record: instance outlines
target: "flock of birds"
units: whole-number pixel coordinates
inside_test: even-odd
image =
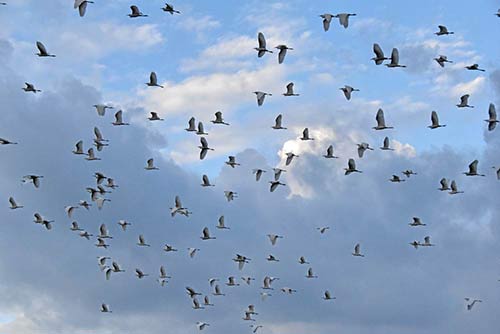
[[[90,195],[89,200],[80,200],[78,204],[65,206],[65,212],[71,221],[76,209],[83,208],[89,211],[94,204],[100,211],[110,199],[106,196],[118,187],[113,178],[107,176],[100,172],[95,172],[96,185],[85,189]],[[85,150],[83,139],[77,142],[72,153],[83,157],[88,161],[102,160],[96,155],[111,144],[104,138],[99,128],[94,126],[93,146]],[[96,236],[81,228],[77,222],[73,221],[70,226],[71,231],[77,232],[79,236],[88,240],[95,237],[95,247],[109,249],[112,238],[106,224],[101,224]],[[185,130],[200,136],[199,157],[203,161],[209,152],[214,150],[209,144],[206,138],[207,133],[202,122],[191,117]],[[383,64],[389,68],[405,68],[400,62],[398,49],[393,47],[390,57],[386,57],[381,47],[376,42],[373,46],[374,56],[371,60],[377,65]],[[125,271],[121,265],[109,256],[100,256],[97,261],[106,281]],[[194,288],[186,286],[186,292],[192,304],[193,309],[198,310],[213,306],[208,294],[203,295],[202,302],[198,301],[203,294]],[[349,17],[355,17],[356,13],[340,13],[335,15],[327,13],[321,15],[324,32],[329,31],[332,20],[337,19],[343,28],[349,28]],[[172,219],[178,215],[189,217],[192,213],[181,201],[180,197],[176,196],[170,211]],[[454,195],[464,193],[458,187],[456,181],[442,178],[438,190]],[[265,35],[259,31],[257,38],[257,57],[261,58],[274,52],[267,48]],[[262,280],[261,295],[262,299],[269,297],[273,289],[273,282],[280,279],[266,275]],[[270,182],[270,192],[274,192],[280,186],[286,186],[280,178],[285,169],[275,167]],[[489,131],[494,131],[498,122],[495,105],[491,103],[488,110],[488,118],[484,120]],[[375,116],[374,130],[381,131],[394,128],[386,123],[383,109],[379,109]],[[43,175],[25,175],[21,181],[25,183],[32,183],[36,189],[42,186]],[[247,309],[243,310],[243,321],[255,322],[257,314],[254,305],[248,305]],[[478,172],[479,160],[473,160],[463,174],[467,176],[487,176]],[[166,286],[171,278],[162,264],[156,280],[160,286]],[[411,170],[401,171],[405,178],[395,174],[388,181],[396,183],[404,182],[417,173]],[[37,212],[34,215],[34,223],[42,225],[49,231],[54,223]],[[278,50],[278,63],[283,64],[288,51],[294,50],[283,43],[274,48]],[[233,260],[241,271],[252,260],[243,254],[236,254]],[[213,291],[212,296],[225,296],[216,278],[209,278],[208,282]],[[82,18],[86,13],[87,5],[93,1],[75,0],[74,7]],[[440,123],[437,111],[432,111],[430,116],[431,124],[427,127],[432,130],[447,126]],[[37,57],[57,57],[49,52],[42,42],[36,41]],[[357,143],[357,154],[360,160],[366,152],[375,150],[367,142]],[[363,172],[357,168],[355,158],[349,158],[345,170],[345,175]],[[414,248],[435,246],[428,235],[421,241],[415,240],[409,243]],[[126,126],[131,125],[124,121],[122,109],[114,114],[113,126]],[[108,109],[113,110],[114,106],[95,103],[94,107],[99,117],[104,117]],[[231,126],[225,121],[221,111],[217,111],[210,122],[216,125]],[[474,108],[469,102],[470,94],[461,95],[457,108]],[[158,83],[157,73],[151,72],[146,86],[150,87],[165,88]],[[266,97],[273,95],[267,92],[255,91],[258,107],[263,106]],[[132,5],[128,16],[132,18],[147,17],[137,6]],[[283,115],[279,114],[271,128],[275,130],[288,130],[283,125]],[[211,233],[208,227],[204,227],[199,238],[203,241],[217,239]],[[286,84],[286,92],[281,95],[288,97],[300,96],[294,90],[294,82]],[[346,85],[340,89],[347,100],[351,99],[352,93],[360,90]],[[146,161],[144,169],[148,172],[158,171],[154,159],[150,158]],[[440,67],[453,62],[444,55],[439,55],[434,59]],[[328,145],[323,156],[326,159],[337,159],[332,145]],[[299,156],[293,152],[286,152],[285,167],[290,165]],[[441,24],[434,35],[441,36],[455,34]],[[135,244],[139,247],[151,247],[144,235],[140,234]],[[305,141],[314,141],[309,129],[305,127],[299,140]],[[389,137],[385,136],[380,150],[393,151]],[[33,93],[42,92],[31,83],[26,82],[23,91]],[[241,166],[234,156],[229,156],[225,164],[232,168]],[[11,210],[23,209],[23,205],[18,204],[13,196],[8,199]],[[414,217],[408,225],[412,227],[426,227],[419,217]],[[361,250],[361,246],[358,242],[353,249],[352,256],[361,258],[365,256]],[[228,190],[223,193],[229,203],[239,196],[236,192]],[[283,236],[275,234],[267,234],[269,241],[273,247]],[[256,183],[260,181],[266,170],[255,167],[254,172]],[[151,275],[136,267],[133,272],[139,280]],[[218,230],[229,230],[222,214],[216,226]],[[229,276],[225,285],[231,287],[240,285],[235,276]],[[467,311],[482,300],[465,298]],[[165,4],[162,10],[171,14],[181,14],[170,4]],[[202,175],[201,187],[214,187],[207,175]],[[325,302],[337,299],[326,289],[321,297]],[[155,112],[151,112],[148,120],[153,122],[165,120]],[[132,223],[121,219],[118,224],[124,233]],[[317,278],[311,266],[307,268],[305,278],[310,279]],[[113,312],[109,304],[101,303],[100,312],[107,313]],[[465,68],[470,71],[486,71],[477,64],[472,64]],[[0,145],[14,145],[19,143],[0,137]],[[179,251],[173,246],[166,243],[163,248],[166,253]],[[286,294],[295,294],[298,290],[282,286],[281,291]],[[207,322],[198,321],[196,325],[201,331],[211,325]],[[242,282],[249,285],[257,279],[243,275]],[[192,259],[200,249],[196,248],[188,248],[188,254]],[[302,265],[310,265],[304,256],[299,256],[298,263]],[[252,324],[251,328],[254,334],[264,326]],[[328,226],[317,228],[319,233],[323,234],[330,230]],[[265,259],[270,262],[279,262],[277,258],[271,254]],[[496,177],[500,180],[500,168],[496,170]],[[500,9],[495,15],[500,17]],[[8,5],[4,1],[0,5]]]

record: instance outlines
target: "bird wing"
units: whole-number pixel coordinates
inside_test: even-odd
[[[378,127],[385,127],[385,119],[383,110],[380,108],[377,113],[376,115],[376,119]]]
[[[348,168],[349,170],[353,170],[357,168],[356,167],[355,160],[351,158],[351,159],[348,160]]]
[[[266,47],[266,41],[264,36],[262,32],[259,32],[258,34],[258,38],[259,48],[261,49],[265,49]]]
[[[490,103],[488,113],[489,113],[489,117],[490,121],[495,120],[497,120],[497,117],[495,105],[492,103]]]
[[[203,137],[201,137],[200,140],[200,142],[203,148],[208,148],[208,144],[207,140]]]
[[[36,44],[37,47],[41,54],[48,54],[44,45],[42,42],[37,41]]]
[[[119,110],[119,111],[115,113],[116,124],[117,123],[121,123],[123,122],[122,118],[122,114],[123,114],[122,110]]]
[[[280,65],[283,62],[286,55],[287,50],[285,48],[281,48],[283,49],[280,49],[280,51],[278,55],[278,60]]]
[[[399,52],[397,48],[393,48],[391,55],[391,63],[394,64],[399,64]]]
[[[84,0],[83,1],[78,7],[80,17],[83,17],[84,16],[86,12],[87,4],[88,2]]]
[[[287,90],[287,94],[291,95],[292,93],[293,95],[293,90],[294,84],[293,82],[289,82],[291,83],[287,84],[286,88]]]
[[[377,58],[384,58],[384,54],[381,48],[378,43],[374,43],[373,46],[373,51],[375,54]]]
[[[157,77],[155,72],[151,72],[150,77],[150,84],[153,85],[157,85]]]
[[[132,15],[139,15],[140,13],[140,12],[137,6],[136,5],[132,5],[131,7],[130,5],[131,12],[132,10]]]
[[[432,110],[431,117],[431,121],[433,126],[437,126],[439,125],[439,121],[437,112],[433,111]]]

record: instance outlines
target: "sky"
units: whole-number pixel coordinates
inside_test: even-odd
[[[0,334],[49,333],[198,333],[197,320],[211,324],[202,332],[252,332],[249,322],[242,319],[248,304],[255,304],[258,333],[432,334],[443,333],[493,332],[500,324],[497,314],[500,290],[498,206],[499,184],[493,166],[499,167],[500,130],[487,131],[488,104],[500,104],[499,46],[493,37],[500,24],[497,1],[483,0],[473,5],[465,1],[376,2],[270,1],[184,1],[172,4],[181,14],[172,16],[162,11],[163,1],[94,0],[82,19],[71,1],[6,0],[7,6],[0,6],[0,102],[0,136],[19,143],[0,147],[0,222]],[[100,171],[120,185],[111,192],[102,210],[78,208],[70,220],[63,207],[91,199],[85,189],[95,185],[94,173]],[[96,125],[110,144],[97,154],[99,161],[89,161],[71,153],[76,142],[83,140],[85,150],[91,146]],[[96,236],[100,224],[106,223],[112,236],[109,249],[101,250],[69,229],[72,221]],[[379,44],[387,55],[397,46],[403,68],[391,69],[371,62],[373,42]],[[292,47],[283,64],[278,64],[276,53],[256,57],[257,33],[263,32],[270,48],[282,43]],[[199,137],[184,130],[190,117],[203,122],[212,151],[200,162]],[[209,296],[214,306],[195,311],[184,289],[187,285]],[[109,256],[126,270],[106,280],[96,261],[98,256]],[[356,13],[345,30],[335,19],[325,33],[319,14]],[[451,195],[437,190],[441,177],[456,181],[463,194]],[[171,217],[169,210],[178,194],[193,215]],[[264,276],[279,277],[266,301],[259,297]],[[283,167],[282,185],[271,194],[269,187],[273,167]],[[375,113],[381,107],[392,130],[375,131]],[[35,211],[54,222],[50,232],[32,222]],[[485,177],[469,177],[462,174],[476,158]],[[40,188],[20,182],[27,173],[43,175]],[[55,58],[37,58],[35,41],[42,41]],[[408,168],[418,173],[399,184],[387,181]],[[428,130],[432,110],[437,111],[445,128]],[[408,244],[429,235],[435,246],[415,249]],[[252,259],[241,272],[231,258],[240,253]],[[361,174],[343,175],[349,158],[355,158]],[[172,277],[163,288],[156,282],[161,264]],[[213,296],[208,280],[217,277],[225,296]],[[358,159],[356,146],[363,141],[376,149]],[[346,84],[359,89],[348,102],[339,89]],[[135,4],[149,17],[128,18],[130,4]],[[121,109],[127,126],[112,126],[114,112]],[[99,117],[93,106],[101,102],[115,107]],[[469,94],[473,108],[456,108],[463,94]],[[282,97],[287,83],[294,82],[297,97]],[[210,124],[219,109],[230,126]],[[432,59],[443,54],[454,62],[442,68]],[[163,88],[145,86],[153,70]],[[271,92],[259,108],[253,91]],[[282,114],[284,130],[271,130],[276,115]],[[200,240],[202,228],[208,227],[216,240]],[[394,151],[380,151],[384,137],[389,136]],[[453,35],[435,36],[439,24],[446,25]],[[25,81],[43,91],[35,94],[22,91]],[[298,139],[306,126],[315,140],[305,142]],[[230,154],[241,164],[234,169],[223,163]],[[217,230],[215,225],[222,214],[230,230]],[[23,208],[11,211],[7,200],[12,195]],[[465,297],[483,300],[467,312]],[[158,171],[144,171],[148,158],[154,158]],[[207,174],[215,187],[200,187],[202,174]],[[477,62],[486,72],[467,71],[464,67]],[[339,159],[322,158],[330,144]],[[256,168],[267,170],[258,183],[251,171]],[[125,233],[116,223],[123,218],[132,224]],[[408,227],[415,215],[428,226]],[[149,112],[157,112],[164,122],[149,122]],[[136,267],[151,275],[140,280],[133,274]],[[239,194],[229,203],[223,195],[228,189]],[[240,286],[225,286],[228,276],[235,276]],[[300,155],[285,167],[286,152]],[[152,247],[136,246],[140,233]],[[358,242],[365,258],[351,256]],[[187,253],[189,246],[201,249],[192,260]],[[337,298],[328,302],[321,298],[327,289]],[[179,250],[168,254],[162,249],[167,242]],[[267,234],[283,235],[273,247]],[[113,313],[100,313],[101,303],[108,303]],[[256,279],[248,287],[239,277],[251,276]],[[288,296],[279,290],[285,286],[298,291]],[[308,267],[312,267],[317,279],[305,278]],[[299,265],[298,257],[304,256],[311,265]],[[331,228],[322,235],[316,229],[324,225]],[[281,261],[265,261],[270,253]]]

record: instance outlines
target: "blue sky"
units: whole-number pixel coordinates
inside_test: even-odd
[[[81,19],[70,1],[17,0],[0,7],[0,100],[5,108],[0,115],[0,137],[20,142],[17,146],[0,146],[1,199],[0,218],[0,334],[39,333],[195,333],[197,320],[212,324],[204,332],[252,332],[242,317],[248,304],[256,304],[261,333],[396,333],[491,332],[498,328],[497,305],[499,289],[497,204],[499,188],[492,166],[500,167],[498,129],[488,133],[485,121],[489,103],[500,103],[499,45],[493,40],[500,21],[494,14],[500,6],[497,1],[481,1],[473,5],[464,1],[423,1],[413,4],[392,1],[323,3],[318,1],[184,1],[173,4],[182,14],[172,16],[161,11],[162,1],[135,1],[148,18],[128,18],[130,2],[95,0]],[[120,187],[113,191],[103,209],[77,210],[72,220],[67,217],[63,208],[88,198],[85,188],[93,185],[96,170],[114,178]],[[209,277],[218,277],[226,297],[212,297],[214,308],[194,311],[183,287],[187,285],[210,295]],[[96,154],[103,160],[90,163],[70,153],[76,142],[83,139],[85,150],[92,144],[94,126],[98,126],[111,145]],[[73,219],[92,234],[105,222],[114,238],[108,251],[100,250],[68,229]],[[201,162],[198,157],[199,137],[183,130],[191,116],[204,122],[210,145],[216,149]],[[283,43],[294,48],[279,66],[276,54],[256,58],[257,32],[264,32],[270,48]],[[378,42],[387,55],[396,46],[406,70],[373,65],[372,44]],[[270,194],[271,167],[284,167],[285,153],[291,151],[299,155],[281,179],[287,185]],[[110,256],[127,270],[106,281],[97,265],[96,256]],[[334,20],[328,33],[323,31],[320,13],[356,13],[346,30]],[[441,177],[456,180],[464,194],[453,196],[437,191]],[[169,208],[178,194],[193,216],[170,218]],[[260,300],[262,280],[266,275],[280,277],[270,298]],[[256,277],[251,286],[227,287],[224,283],[230,275]],[[376,109],[384,108],[386,121],[394,130],[374,131]],[[31,222],[36,211],[56,222],[50,232]],[[390,176],[411,168],[419,174],[400,184],[389,183]],[[21,183],[21,176],[32,173],[44,175],[40,189]],[[408,243],[431,235],[436,247],[414,250]],[[319,279],[305,279],[307,268],[296,263],[301,254],[309,260]],[[237,252],[253,258],[241,273],[231,259]],[[485,179],[461,175],[475,158]],[[160,264],[174,277],[162,288],[155,281]],[[41,40],[56,58],[36,58],[35,41]],[[348,158],[355,158],[363,174],[343,176]],[[358,160],[355,144],[365,141],[377,149]],[[112,127],[113,112],[122,108],[128,127]],[[436,109],[445,128],[429,130],[431,111]],[[346,84],[361,89],[347,102],[339,89]],[[92,105],[105,102],[116,107],[99,118]],[[462,94],[470,94],[474,109],[457,109]],[[253,93],[256,89],[272,93],[259,108]],[[155,71],[164,89],[146,86],[151,71]],[[470,313],[465,310],[464,297],[483,299]],[[414,229],[407,226],[413,216],[421,217],[429,226]],[[454,62],[441,69],[432,58],[444,54]],[[282,114],[286,131],[271,130],[276,115]],[[230,127],[209,123],[219,109]],[[455,35],[435,37],[438,24],[445,24]],[[298,97],[284,97],[285,85],[293,80]],[[218,239],[202,242],[199,237],[205,225]],[[43,91],[35,95],[21,90],[26,80]],[[231,170],[224,162],[228,155],[235,155],[241,166]],[[224,215],[231,231],[216,230],[218,216]],[[151,156],[161,170],[146,173],[144,165]],[[238,191],[240,197],[228,204],[222,193],[226,190]],[[385,152],[378,149],[387,135],[396,151]],[[200,188],[201,174],[208,174],[215,188]],[[285,236],[273,247],[265,236],[271,232]],[[10,211],[7,200],[11,195],[25,208]],[[330,143],[340,159],[321,158]],[[260,182],[254,182],[253,167],[268,170]],[[355,243],[361,243],[365,259],[351,256]],[[139,233],[153,246],[145,250],[136,246]],[[306,126],[315,140],[307,143],[298,139]],[[338,298],[330,304],[320,298],[327,288]],[[165,243],[173,244],[180,252],[168,255],[161,250]],[[463,67],[478,62],[487,72],[471,72]],[[132,273],[137,267],[152,275],[140,281]],[[148,122],[149,111],[158,112],[165,122]],[[122,218],[134,224],[123,233],[116,222]],[[101,302],[110,304],[113,314],[100,314]],[[187,247],[201,248],[194,260],[187,255]],[[278,289],[289,286],[299,292],[289,297]],[[270,253],[281,259],[278,264],[264,261]],[[322,225],[332,229],[322,236],[315,229]]]

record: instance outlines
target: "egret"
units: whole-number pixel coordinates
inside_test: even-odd
[[[39,51],[36,55],[37,55],[40,57],[56,57],[55,55],[51,54],[48,53],[43,43],[38,41],[37,40],[36,45]]]
[[[278,57],[278,63],[281,64],[282,64],[285,58],[288,49],[289,50],[293,50],[293,48],[291,48],[283,44],[281,44],[275,47],[275,48],[279,50]]]
[[[146,170],[159,170],[159,168],[155,167],[154,164],[154,160],[155,159],[151,158],[147,160],[147,164],[146,167],[143,168]]]
[[[406,68],[406,65],[400,65],[399,62],[399,52],[397,48],[393,48],[392,51],[390,60],[392,61],[388,64],[386,64],[384,65],[390,68],[395,68],[399,67],[402,68]]]
[[[150,247],[150,245],[146,243],[144,236],[142,234],[138,236],[138,241],[137,245],[143,247]]]
[[[434,34],[438,36],[454,34],[454,32],[452,32],[448,31],[447,27],[443,25],[438,25],[439,31],[435,33]]]
[[[287,129],[286,127],[282,127],[282,114],[280,114],[276,117],[275,121],[275,125],[271,127],[276,130],[283,129]]]
[[[294,84],[295,83],[291,82],[286,85],[286,90],[287,90],[284,94],[283,92],[283,96],[298,96],[301,94],[295,94],[294,91]]]
[[[336,299],[336,297],[332,297],[329,291],[327,289],[324,293],[323,298],[325,300],[331,300]]]
[[[432,244],[430,240],[430,236],[426,236],[425,238],[424,236],[424,243],[419,245],[422,246],[427,247],[434,246],[434,244]]]
[[[352,92],[357,91],[359,91],[360,90],[347,85],[346,85],[343,87],[338,89],[342,90],[343,93],[346,99],[349,100],[351,99]]]
[[[155,112],[150,112],[151,117],[148,117],[148,120],[153,121],[164,121],[164,119],[159,117],[159,115]]]
[[[360,244],[358,244],[360,243],[356,244],[354,249],[354,253],[352,253],[353,256],[360,257],[364,257],[364,255],[360,253]]]
[[[391,182],[397,183],[404,182],[407,180],[402,179],[397,175],[392,175],[391,179],[388,180]]]
[[[477,63],[464,67],[468,70],[474,70],[478,71],[485,72],[485,70],[480,68],[479,69],[479,64],[475,64]]]
[[[258,51],[258,56],[259,58],[263,56],[266,52],[270,53],[274,53],[273,52],[267,49],[266,46],[266,40],[262,32],[259,32],[258,35],[258,42],[259,46],[257,48],[253,48],[257,51]]]
[[[290,165],[291,161],[292,163],[293,158],[298,157],[300,157],[292,152],[289,152],[287,153],[286,154],[287,157],[285,163],[286,166]]]
[[[207,175],[204,174],[202,177],[202,182],[201,186],[204,187],[212,187],[216,185],[211,184],[209,179]]]
[[[269,234],[267,235],[270,241],[273,246],[275,245],[278,239],[282,239],[284,237],[279,235],[273,234]]]
[[[318,278],[318,276],[314,275],[312,268],[310,266],[310,269],[309,267],[306,275],[306,278]]]
[[[445,63],[453,63],[453,61],[447,60],[449,59],[445,56],[441,55],[438,57],[433,59],[442,67],[446,66],[445,65]]]
[[[406,170],[401,173],[403,174],[408,178],[412,175],[418,175],[418,174],[411,170]]]
[[[200,140],[201,146],[197,146],[200,148],[200,160],[203,160],[206,156],[209,150],[214,151],[214,149],[209,147],[208,144],[207,140],[203,137],[201,137]]]
[[[233,200],[238,197],[237,194],[237,192],[231,191],[224,191],[224,194],[228,202],[232,201]]]
[[[33,84],[25,82],[25,86],[27,87],[21,88],[26,92],[32,92],[34,93],[41,92],[41,90],[36,89]]]
[[[85,0],[75,0],[74,7],[75,9],[78,8],[80,17],[82,17],[85,15],[88,2],[89,3],[94,3],[93,1]]]
[[[335,17],[339,19],[339,24],[345,28],[348,28],[349,22],[349,17],[351,16],[355,16],[358,14],[352,13],[341,13],[334,16]]]
[[[466,305],[468,311],[471,311],[473,307],[476,303],[478,303],[482,302],[482,300],[476,299],[475,299],[471,301],[471,299],[469,298],[464,298],[467,302],[471,302]]]
[[[451,190],[450,189],[448,184],[448,180],[446,178],[442,178],[440,181],[440,188],[438,188],[438,190],[443,191]]]
[[[431,114],[431,125],[427,128],[434,129],[442,127],[446,127],[446,125],[439,124],[439,120],[438,115],[436,111],[432,111]]]
[[[128,222],[124,220],[119,220],[117,224],[121,227],[124,232],[127,230],[127,226],[131,226],[131,223]]]
[[[209,231],[208,227],[204,227],[204,229],[202,231],[202,236],[200,238],[203,240],[209,240],[216,239],[216,237],[211,237]]]
[[[305,128],[302,133],[302,138],[301,136],[300,140],[305,141],[314,140],[314,138],[310,137],[309,134],[309,129],[307,128]]]
[[[279,260],[274,256],[270,254],[266,259],[267,261],[272,262],[279,262]]]
[[[270,181],[268,182],[272,185],[270,185],[270,192],[274,192],[279,185],[286,186],[286,184],[282,183],[279,181]]]
[[[253,169],[252,173],[255,174],[256,181],[258,182],[260,179],[263,173],[266,173],[266,171],[261,169]]]
[[[273,94],[260,91],[255,91],[254,94],[256,94],[258,106],[262,106],[264,102],[266,96],[273,96],[271,95]]]
[[[193,117],[191,117],[188,122],[188,128],[185,129],[186,131],[191,132],[195,132],[197,131],[195,122],[195,118]]]
[[[43,176],[37,175],[25,175],[27,176],[23,176],[22,182],[25,183],[29,183],[29,182],[33,183],[33,184],[35,188],[39,188],[40,184],[40,179],[44,177]]]
[[[11,211],[12,210],[19,209],[25,207],[21,205],[19,205],[17,204],[13,197],[9,197],[8,201],[9,201]]]
[[[326,151],[326,154],[322,156],[326,158],[336,158],[334,159],[338,158],[338,157],[334,155],[333,150],[333,145],[329,145]]]
[[[304,256],[300,256],[299,261],[298,259],[299,264],[309,264],[308,260],[307,262]]]
[[[96,109],[98,115],[100,116],[104,116],[106,111],[106,109],[114,109],[114,107],[102,104],[95,104],[97,105],[93,105]]]
[[[140,279],[141,279],[145,277],[149,276],[150,275],[143,272],[143,271],[137,268],[136,267],[135,272],[136,276]]]
[[[229,123],[224,122],[222,113],[221,111],[217,111],[215,114],[215,120],[210,121],[214,124],[218,124],[229,125]]]
[[[331,21],[334,16],[334,15],[327,13],[319,15],[323,20],[323,28],[325,32],[329,30]]]
[[[357,148],[359,158],[362,158],[366,150],[374,150],[374,149],[370,147],[368,143],[364,143],[364,142],[360,144],[357,144],[358,148],[358,150]]]
[[[363,172],[361,171],[356,169],[356,164],[354,159],[350,158],[348,161],[348,167],[343,169],[346,171],[345,172],[345,175],[348,175],[354,172],[361,173]]]
[[[385,120],[384,113],[383,109],[379,108],[376,115],[377,126],[372,128],[376,130],[393,129],[393,127],[386,126]]]
[[[469,176],[486,176],[483,174],[478,174],[477,169],[479,161],[478,160],[474,160],[474,161],[470,163],[468,167],[470,169],[466,172],[463,172],[464,175]]]
[[[235,168],[235,166],[240,166],[240,164],[236,162],[236,160],[235,156],[228,156],[228,161],[227,161],[224,163],[230,166],[230,167]]]
[[[488,111],[489,115],[489,119],[485,120],[485,122],[488,122],[488,129],[489,131],[493,131],[495,129],[496,125],[499,121],[497,119],[496,109],[494,104],[492,103],[490,103]]]
[[[9,140],[2,138],[0,138],[0,145],[13,145],[18,144],[17,142],[13,142]]]
[[[180,11],[174,9],[173,5],[167,3],[166,2],[165,7],[162,8],[162,10],[171,14],[172,15],[176,14],[174,13],[180,14]]]
[[[225,225],[225,218],[223,214],[222,216],[220,216],[218,220],[218,225],[217,223],[216,228],[221,229],[231,229]]]
[[[470,95],[468,94],[466,94],[460,97],[460,104],[455,105],[459,108],[463,108],[465,107],[470,108],[474,108],[474,106],[469,105],[468,102]]]
[[[127,15],[131,18],[142,17],[147,17],[148,15],[143,14],[136,5],[132,5],[131,7],[130,5],[131,13]]]
[[[111,124],[115,126],[120,126],[129,125],[129,123],[124,123],[122,118],[123,112],[124,111],[120,110],[116,113],[115,114],[115,121]]]
[[[390,141],[388,137],[386,135],[385,139],[384,137],[383,146],[379,148],[382,150],[390,151],[394,151],[394,149],[390,147]]]
[[[85,159],[89,161],[96,161],[101,160],[101,159],[95,156],[94,150],[93,148],[89,148],[87,152],[87,157]]]
[[[415,227],[422,226],[426,226],[426,224],[422,223],[420,218],[418,217],[414,217],[413,216],[411,224],[410,222],[409,225],[410,226]]]
[[[378,65],[382,64],[384,60],[389,60],[390,58],[385,57],[384,53],[379,44],[375,43],[373,45],[373,52],[375,53],[375,57],[371,58],[375,63],[377,65]]]
[[[101,304],[100,312],[105,313],[112,313],[111,309],[110,311],[109,305],[102,303],[104,304]]]

